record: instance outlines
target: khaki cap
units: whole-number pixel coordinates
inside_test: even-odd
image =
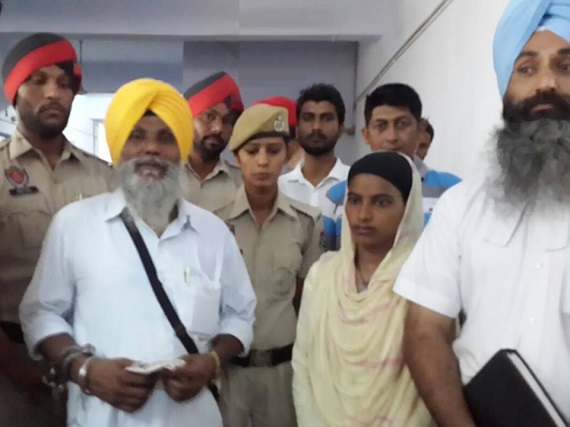
[[[288,113],[285,108],[266,105],[262,104],[258,104],[250,107],[243,112],[235,124],[229,146],[230,151],[235,152],[250,140],[257,136],[272,136],[270,135],[282,136],[288,139],[289,135],[288,117]]]

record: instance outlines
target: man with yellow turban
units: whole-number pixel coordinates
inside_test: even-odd
[[[186,169],[187,175],[187,187],[185,193],[187,200],[203,208],[213,211],[232,201],[242,183],[240,168],[220,157],[232,135],[234,124],[244,109],[239,89],[233,78],[225,72],[217,72],[194,84],[184,93],[194,117],[194,144],[193,149],[187,159]]]
[[[496,30],[494,45],[495,68],[500,92],[503,98],[503,127],[496,132],[496,159],[487,176],[471,179],[452,188],[439,200],[428,225],[399,277],[394,290],[412,302],[408,314],[404,343],[407,362],[420,394],[439,426],[527,426],[566,425],[570,420],[570,203],[570,0],[511,0]],[[505,402],[513,397],[518,400],[523,388],[509,385],[505,369],[494,375],[486,391],[478,396],[471,393],[478,384],[484,383],[485,372],[513,356],[506,349],[517,351],[550,396],[553,404],[551,422],[536,418],[541,413],[521,401],[516,411]],[[452,344],[453,325],[461,310],[467,315],[459,336]],[[492,396],[490,402],[482,403],[487,396]]]
[[[247,271],[234,238],[223,222],[212,214],[183,200],[181,178],[184,172],[181,161],[190,152],[192,137],[192,116],[183,97],[171,85],[151,79],[141,79],[129,83],[119,89],[112,101],[105,120],[106,134],[112,159],[120,177],[120,189],[66,207],[56,215],[49,230],[34,278],[21,304],[20,311],[26,342],[32,355],[45,358],[53,367],[53,378],[62,387],[69,383],[69,424],[85,427],[191,426],[222,427],[221,415],[208,385],[218,377],[224,364],[233,357],[247,350],[252,340],[255,299]]]
[[[48,387],[42,382],[43,365],[30,361],[26,354],[17,307],[31,279],[40,254],[41,245],[51,219],[58,210],[71,202],[107,191],[113,186],[112,170],[105,162],[77,148],[67,140],[63,133],[68,121],[73,100],[80,86],[82,75],[75,50],[69,41],[57,34],[41,33],[25,37],[10,50],[3,64],[2,73],[4,91],[17,112],[17,127],[10,138],[0,143],[0,396],[0,425],[16,427],[35,426],[52,426],[56,422]]]

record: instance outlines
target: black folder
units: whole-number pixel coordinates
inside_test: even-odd
[[[532,371],[516,350],[500,350],[489,361],[472,379],[464,388],[464,395],[474,420],[478,427],[570,427],[562,414]]]

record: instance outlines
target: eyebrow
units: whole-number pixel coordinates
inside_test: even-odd
[[[374,199],[381,198],[392,198],[395,196],[394,195],[387,193],[380,193],[369,195],[364,195],[350,191],[346,194],[353,196],[362,197]]]
[[[518,57],[517,58],[515,62],[523,58],[534,58],[538,56],[538,52],[534,51],[522,51]]]
[[[394,117],[386,118],[378,118],[372,119],[372,121],[377,123],[379,122],[383,122],[396,121],[404,119],[409,119],[409,116],[408,116],[404,114],[403,115],[399,115]]]
[[[517,57],[516,61],[520,60],[522,58],[534,58],[538,56],[538,52],[534,51],[524,51]],[[570,55],[570,48],[561,48],[563,49],[558,50],[557,54],[560,56],[566,56]]]

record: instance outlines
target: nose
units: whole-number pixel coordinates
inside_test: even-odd
[[[318,118],[316,118],[313,122],[313,127],[312,125],[313,131],[320,131],[322,128],[322,124],[320,119]]]
[[[543,70],[539,77],[538,84],[536,91],[538,93],[552,92],[558,89],[558,84],[556,76],[550,69],[545,69],[547,70]]]
[[[148,138],[148,137],[144,140],[143,147],[143,152],[145,156],[159,156],[160,152],[159,145],[158,141],[154,138]]]
[[[220,134],[222,132],[223,126],[223,122],[221,117],[220,116],[216,116],[216,117],[211,123],[211,124],[210,128],[212,132],[216,134]]]
[[[394,124],[390,124],[384,133],[385,140],[389,143],[394,144],[398,142],[399,137],[398,133]]]
[[[372,208],[368,202],[363,202],[360,206],[360,208],[358,212],[358,218],[360,222],[364,223],[369,222],[372,216]]]
[[[267,153],[265,149],[260,149],[257,156],[257,162],[258,166],[267,166],[268,162],[268,158]]]
[[[62,90],[57,81],[50,79],[45,83],[43,88],[44,90],[44,94],[45,98],[50,99],[60,99]]]

